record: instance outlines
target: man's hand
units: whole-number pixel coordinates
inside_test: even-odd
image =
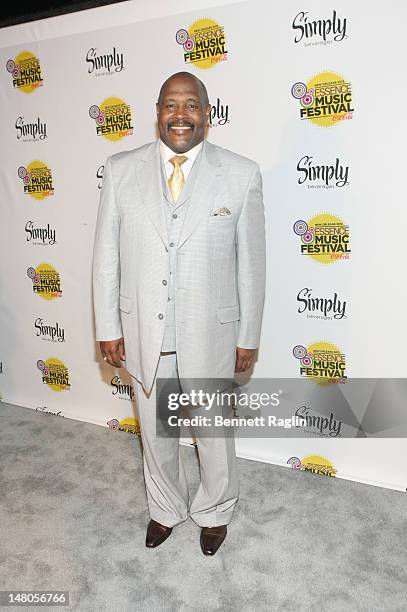
[[[237,347],[236,350],[236,357],[235,372],[239,373],[247,370],[251,368],[254,362],[254,360],[256,349],[248,349]]]
[[[124,339],[120,337],[120,339],[108,341],[101,341],[100,346],[101,352],[104,360],[112,366],[117,367],[122,367],[121,361],[125,361],[125,356]]]

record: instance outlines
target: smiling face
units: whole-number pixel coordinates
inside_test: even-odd
[[[210,107],[199,81],[190,74],[176,74],[165,83],[156,106],[158,125],[161,140],[176,153],[184,153],[200,143],[204,138],[206,125],[209,117]]]

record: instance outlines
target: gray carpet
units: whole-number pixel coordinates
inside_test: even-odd
[[[285,468],[239,459],[241,497],[224,544],[214,558],[203,557],[199,545],[199,528],[190,520],[175,528],[169,539],[157,549],[146,549],[144,543],[147,514],[139,440],[129,434],[0,403],[1,506],[0,511],[0,590],[70,590],[70,607],[28,607],[29,610],[73,610],[81,612],[178,612],[241,611],[304,612],[407,611],[407,532],[406,499],[403,493],[295,471]],[[198,485],[198,464],[195,450],[184,446],[183,451],[193,491]]]

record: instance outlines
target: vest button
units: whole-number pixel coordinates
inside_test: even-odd
[[[167,284],[167,280],[163,279],[165,280],[162,280],[162,283],[165,287]]]
[[[162,320],[164,316],[162,313],[159,313],[158,315],[158,319]]]
[[[178,218],[178,216],[175,212],[172,216],[173,220],[174,219]]]

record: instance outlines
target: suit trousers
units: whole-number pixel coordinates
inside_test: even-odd
[[[161,354],[153,387],[148,396],[139,382],[135,381],[134,388],[143,445],[143,467],[149,512],[151,518],[164,525],[172,527],[186,520],[189,515],[198,526],[203,527],[226,525],[231,521],[234,509],[238,499],[239,488],[233,432],[229,432],[227,437],[217,426],[214,436],[205,427],[205,436],[199,436],[199,428],[191,428],[197,444],[200,468],[200,485],[191,504],[188,485],[180,452],[179,437],[179,427],[175,436],[156,436],[156,378],[172,379],[169,382],[171,392],[181,394],[182,390],[178,374],[176,353]],[[196,408],[191,408],[191,413],[196,414]]]

